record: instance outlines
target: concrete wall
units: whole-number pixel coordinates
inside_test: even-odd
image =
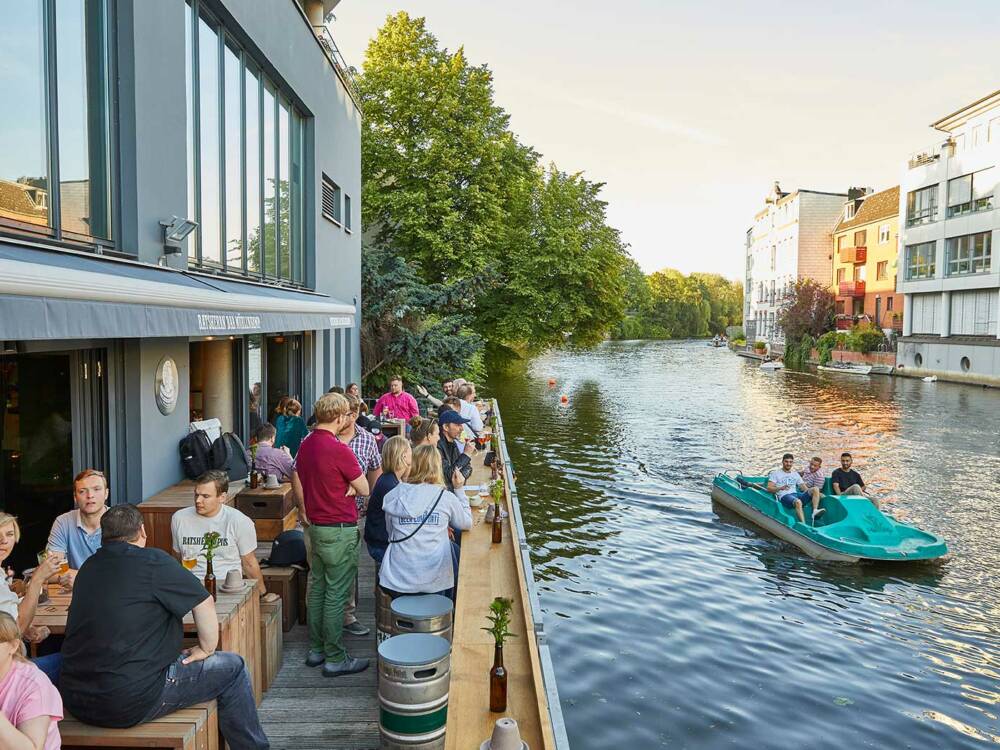
[[[942,380],[990,385],[1000,387],[1000,345],[965,339],[947,339],[937,340],[920,338],[901,341],[897,353],[897,373],[917,377],[935,376]]]

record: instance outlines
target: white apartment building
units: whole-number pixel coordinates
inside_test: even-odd
[[[825,286],[832,284],[832,231],[843,211],[848,194],[803,190],[785,193],[777,182],[765,200],[765,207],[755,215],[748,251],[748,268],[752,268],[752,278],[746,293],[749,303],[745,325],[748,337],[752,327],[755,340],[783,344],[784,338],[776,323],[777,315],[794,283],[799,279],[810,278]]]
[[[903,171],[900,192],[901,271],[898,275],[897,290],[904,295],[903,335],[897,352],[897,366],[902,372],[920,376],[934,375],[946,379],[1000,385],[1000,261],[995,260],[993,246],[1000,237],[1000,215],[994,198],[1000,171],[1000,95],[998,91],[933,123],[932,127],[948,135],[944,142],[912,155]]]

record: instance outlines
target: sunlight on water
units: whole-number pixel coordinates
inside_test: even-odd
[[[496,377],[490,383],[504,416],[571,743],[574,748],[970,748],[1000,745],[997,564],[1000,560],[1000,391],[898,378],[762,372],[751,362],[700,343],[609,343],[593,352],[551,354],[534,361],[525,373]],[[847,449],[867,482],[899,517],[946,537],[952,555],[943,563],[896,567],[818,563],[711,507],[712,476],[727,469],[765,474],[787,449],[803,459],[819,454],[828,473]]]

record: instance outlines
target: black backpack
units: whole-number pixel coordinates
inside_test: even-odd
[[[182,466],[185,476],[191,479],[195,479],[213,467],[213,446],[205,430],[195,430],[180,440],[178,447]]]
[[[231,481],[244,480],[249,476],[251,461],[249,453],[239,437],[235,433],[229,432],[221,435],[212,447],[213,458],[216,453],[216,445],[221,441],[224,445],[225,463],[221,465],[216,464],[214,468],[227,471]]]

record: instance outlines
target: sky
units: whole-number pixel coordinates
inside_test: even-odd
[[[921,0],[776,0],[616,0],[612,2],[553,0],[346,0],[338,6],[332,32],[348,63],[361,67],[366,46],[388,14],[402,10],[427,19],[428,29],[450,50],[463,45],[472,63],[486,63],[494,73],[496,102],[511,115],[511,127],[520,139],[563,169],[605,184],[609,223],[620,229],[632,255],[648,273],[666,267],[742,278],[745,233],[776,179],[785,192],[800,188],[844,193],[850,185],[883,189],[897,184],[909,153],[944,139],[928,124],[1000,88],[1000,72],[995,51],[1000,32],[999,0],[966,0],[950,3]]]

